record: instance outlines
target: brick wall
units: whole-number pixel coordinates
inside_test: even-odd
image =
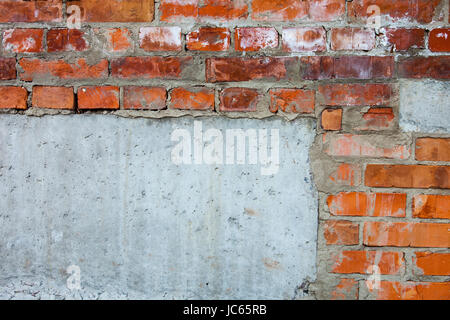
[[[448,0],[172,0],[128,0],[33,1],[5,0],[0,2],[0,107],[3,113],[18,113],[28,116],[59,113],[76,114],[89,112],[153,118],[188,115],[265,118],[270,116],[286,118],[312,117],[317,119],[317,137],[311,156],[316,185],[320,192],[318,278],[311,288],[317,298],[346,299],[450,299],[450,138],[449,131],[403,133],[399,125],[400,87],[403,80],[436,80],[450,88],[450,5]],[[73,16],[66,11],[73,4],[81,9],[81,29],[68,29],[67,22]],[[373,28],[367,7],[377,5],[381,14],[379,27]],[[375,268],[381,275],[378,289],[371,288]]]

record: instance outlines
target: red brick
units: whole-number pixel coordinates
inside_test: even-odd
[[[35,53],[44,51],[43,41],[44,31],[43,29],[9,29],[4,31],[3,36],[3,47],[5,51],[20,53]]]
[[[74,63],[70,63],[63,60],[45,60],[30,58],[22,58],[19,62],[19,64],[23,70],[20,74],[20,78],[25,81],[32,81],[36,79],[99,79],[108,77],[108,62],[105,58],[94,64],[90,64],[83,58],[76,59]]]
[[[161,14],[160,19],[161,21],[172,22],[178,22],[187,18],[198,18],[198,0],[161,0],[160,7],[159,5],[159,10]]]
[[[121,52],[125,52],[130,49],[133,49],[133,41],[131,37],[131,33],[129,29],[123,28],[109,28],[107,29],[94,29],[94,33],[95,33],[100,43],[102,44],[103,48],[110,52],[114,52],[118,53]]]
[[[53,29],[48,31],[47,36],[47,42],[48,52],[74,51],[86,51],[89,47],[88,41],[86,40],[86,36],[85,32],[80,30],[74,29]]]
[[[133,87],[129,86],[124,88],[124,108],[127,109],[152,110],[158,110],[165,109],[166,105],[167,93],[165,88],[157,87]]]
[[[380,8],[380,12],[383,20],[384,15],[393,21],[398,21],[405,18],[411,22],[426,23],[430,23],[432,20],[437,8],[441,1],[442,0],[397,0],[393,1],[389,0],[354,0],[348,3],[348,17],[351,22],[366,22],[367,17],[374,15],[367,10],[370,5],[376,5]]]
[[[164,57],[155,56],[151,57],[124,57],[111,60],[111,75],[114,77],[129,79],[135,79],[139,78],[150,79],[156,78],[173,79],[177,79],[182,77],[182,72],[185,66],[192,61],[192,57]]]
[[[171,99],[169,106],[169,108],[173,109],[196,110],[214,110],[215,102],[215,94],[214,89],[202,87],[183,88],[179,87],[172,90],[170,95]]]
[[[259,21],[291,21],[301,19],[307,17],[308,13],[308,4],[306,1],[288,0],[252,0],[252,19]]]
[[[304,65],[304,79],[312,80],[335,79],[365,79],[390,78],[393,76],[394,66],[394,58],[389,56],[382,57],[376,56],[347,56],[337,57],[315,56],[313,57],[304,57],[300,59]]]
[[[246,5],[245,0],[203,0],[198,10],[198,14],[201,21],[215,21],[226,22],[241,19],[246,19],[248,15],[248,6]]]
[[[345,13],[345,0],[309,0],[309,16],[310,20],[317,21],[332,21],[336,20],[340,17]]]
[[[419,271],[417,274],[424,275],[446,276],[450,275],[450,253],[444,253],[422,252],[415,252],[415,257],[413,257],[413,261],[416,267]]]
[[[404,51],[408,50],[412,48],[424,48],[425,44],[425,29],[386,29],[386,36],[388,43],[394,47],[394,51]]]
[[[63,87],[41,86],[33,86],[32,106],[39,108],[62,109],[74,109],[74,92],[72,87]]]
[[[341,109],[326,109],[322,111],[321,119],[321,123],[322,129],[330,131],[336,131],[341,130],[342,126],[342,116],[343,110]]]
[[[398,63],[398,76],[402,78],[423,78],[446,79],[450,79],[450,56],[432,56],[428,57],[412,57],[401,59]]]
[[[380,274],[387,275],[393,275],[398,274],[405,265],[403,255],[403,253],[397,252],[367,251],[344,251],[334,257],[333,260],[332,273],[353,274],[372,274],[373,270],[372,266],[378,266]]]
[[[354,279],[349,279],[343,278],[341,279],[340,279],[338,284],[336,285],[331,293],[331,299],[334,300],[357,300],[359,296],[359,283],[358,281]]]
[[[0,57],[0,80],[7,80],[16,79],[16,59],[14,58],[4,58]]]
[[[415,195],[413,200],[412,210],[414,218],[431,219],[450,219],[450,195]]]
[[[370,106],[385,105],[389,104],[393,93],[390,85],[386,84],[328,84],[319,86],[319,92],[322,97],[324,105],[333,106]]]
[[[140,47],[147,51],[182,51],[181,32],[181,27],[145,27],[140,29],[139,36]]]
[[[366,186],[375,187],[384,187],[389,188],[393,187],[402,188],[427,188],[450,189],[450,166],[435,166],[413,165],[379,165],[371,164],[366,166],[365,181]]]
[[[405,247],[435,247],[446,248],[450,246],[450,241],[449,232],[450,224],[428,223],[388,222],[364,222],[363,239],[364,237],[363,243],[367,246],[374,246],[378,247],[382,246]]]
[[[256,27],[252,28],[236,28],[235,35],[236,47],[236,51],[257,51],[267,49],[273,49],[278,48],[278,44],[279,42],[278,38],[279,36],[277,31],[275,28],[269,27],[264,28],[262,27]]]
[[[330,195],[327,199],[327,204],[332,215],[343,216],[359,216],[382,217],[405,217],[406,211],[406,194],[373,193],[369,194],[361,192],[351,192],[347,193],[340,193],[336,195]]]
[[[345,164],[340,164],[338,168],[330,175],[329,179],[338,185],[352,186],[356,186],[360,185],[361,181],[362,174],[361,167],[356,164],[349,164],[343,163]]]
[[[398,159],[408,159],[410,155],[410,149],[408,145],[396,144],[394,140],[389,144],[393,147],[386,147],[380,146],[375,136],[371,137],[363,135],[341,134],[334,135],[326,135],[324,138],[325,147],[324,149],[326,153],[332,156],[357,157],[385,158]]]
[[[270,111],[274,113],[280,110],[284,112],[303,113],[313,113],[315,106],[315,91],[311,90],[295,89],[272,89],[269,91],[271,98]]]
[[[429,37],[429,49],[434,52],[450,52],[450,28],[442,28],[438,29],[434,29],[430,32]]]
[[[226,51],[229,49],[231,40],[230,33],[227,28],[213,28],[205,27],[189,33],[186,37],[186,46],[188,50],[205,51]]]
[[[379,290],[375,290],[375,297],[380,300],[450,300],[450,282],[446,282],[442,283],[438,282],[425,282],[421,283],[411,282],[400,283],[402,282],[381,281]]]
[[[340,17],[345,11],[345,0],[307,0],[303,1],[293,0],[252,0],[252,19],[259,21],[296,21],[300,19],[307,18],[314,21],[333,21]]]
[[[206,80],[209,82],[245,81],[262,79],[263,80],[277,80],[286,79],[288,76],[288,71],[290,64],[295,62],[296,58],[259,57],[255,58],[239,58],[208,58],[206,61]]]
[[[223,22],[244,19],[246,19],[248,15],[248,7],[244,0],[205,0],[201,1],[197,0],[161,0],[160,8],[161,16],[161,21],[172,22],[177,22],[181,19],[185,20],[187,18],[196,21],[202,21]]]
[[[82,110],[93,109],[119,109],[119,88],[112,86],[103,86],[101,87],[80,87],[78,90],[78,108]]]
[[[62,21],[62,0],[31,1],[13,0],[2,0],[0,3],[0,23],[25,22],[58,22]]]
[[[81,9],[83,22],[150,22],[153,20],[154,12],[154,0],[129,0],[125,1],[119,0],[109,0],[106,4],[104,0],[81,0],[77,1],[71,1],[69,5],[78,5]]]
[[[222,91],[220,97],[220,111],[244,111],[249,112],[256,111],[260,96],[257,90],[253,89],[243,88],[227,88]]]
[[[351,28],[341,28],[337,29],[331,29],[331,50],[363,50],[367,51],[372,50],[375,46],[375,35],[374,31],[369,29]]]
[[[282,32],[283,46],[283,50],[287,52],[317,51],[318,52],[326,51],[326,33],[324,28],[320,27],[313,28],[307,27],[300,28],[284,28]]]
[[[0,109],[27,109],[27,101],[28,93],[26,89],[22,87],[6,86],[0,86]]]
[[[338,220],[329,220],[324,223],[324,237],[326,241],[327,245],[359,245],[359,224],[350,221]]]
[[[392,108],[371,108],[363,115],[363,120],[364,122],[363,126],[357,128],[357,130],[363,130],[361,131],[370,130],[379,130],[391,128],[393,124],[395,119],[395,115]]]
[[[416,160],[423,161],[450,161],[450,138],[418,138],[416,141]]]

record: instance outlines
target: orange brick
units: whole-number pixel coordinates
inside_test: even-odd
[[[166,105],[167,93],[165,88],[157,87],[124,87],[124,108],[127,109],[157,110],[165,109]]]
[[[140,29],[139,38],[141,48],[147,51],[182,51],[181,34],[181,27],[145,27]]]
[[[389,275],[394,275],[399,273],[404,266],[404,262],[403,253],[397,252],[369,251],[344,251],[333,258],[332,273],[353,274],[353,273],[360,274],[372,274],[373,270],[372,266],[378,266],[380,274]]]
[[[345,0],[306,0],[302,1],[294,0],[252,0],[252,19],[259,21],[296,21],[300,19],[308,19],[315,21],[332,21],[338,19],[341,15],[345,13]]]
[[[321,123],[322,129],[330,131],[334,131],[341,130],[342,126],[342,116],[343,110],[341,109],[326,109],[322,112],[321,119]]]
[[[394,223],[390,222],[365,222],[363,233],[363,243],[367,246],[374,246],[378,247],[383,246],[406,247],[436,247],[445,248],[450,247],[450,224],[430,223],[418,223],[398,222]]]
[[[123,28],[109,28],[107,29],[94,29],[94,32],[97,37],[99,41],[107,51],[112,52],[124,52],[128,50],[133,48],[133,43],[129,29]]]
[[[23,70],[20,74],[20,78],[25,81],[32,81],[36,78],[41,78],[49,80],[52,79],[93,79],[106,78],[108,75],[108,61],[104,59],[95,64],[89,64],[86,59],[82,58],[77,59],[74,63],[70,63],[63,60],[45,60],[30,58],[23,58],[18,62]]]
[[[203,0],[201,4],[198,9],[198,15],[201,21],[225,22],[242,19],[246,19],[248,15],[248,7],[244,0]]]
[[[202,87],[184,88],[179,87],[172,90],[170,95],[171,99],[169,106],[169,108],[174,109],[199,110],[213,110],[215,105],[215,94],[214,89]]]
[[[44,33],[44,29],[9,29],[4,31],[3,36],[3,47],[5,51],[20,53],[33,53],[42,52],[44,49],[43,41]]]
[[[58,22],[62,21],[62,0],[31,1],[15,0],[2,0],[0,3],[0,23],[27,22]]]
[[[413,217],[417,218],[432,219],[450,219],[450,195],[418,195],[413,198],[412,212],[413,210]]]
[[[27,101],[28,93],[26,89],[22,87],[6,86],[0,86],[0,109],[27,109]]]
[[[87,109],[119,109],[119,88],[112,86],[104,86],[102,87],[80,87],[78,90],[78,108],[82,110]]]
[[[435,166],[413,165],[386,165],[370,164],[366,166],[365,181],[365,185],[372,187],[384,187],[389,188],[393,187],[402,188],[429,188],[450,189],[450,166]]]
[[[411,282],[400,283],[402,282],[380,281],[380,290],[375,290],[375,297],[380,300],[450,300],[450,282],[425,282],[421,283]]]
[[[410,149],[408,145],[396,145],[394,140],[389,144],[393,146],[384,147],[379,145],[379,142],[375,141],[375,136],[371,137],[362,135],[342,134],[327,134],[323,138],[325,144],[324,149],[326,153],[332,156],[359,157],[384,158],[399,159],[408,159],[410,155]]]
[[[227,28],[207,28],[205,27],[189,33],[186,37],[186,46],[188,50],[205,51],[226,51],[229,49],[231,40],[230,33]]]
[[[386,105],[390,103],[392,94],[392,89],[390,85],[386,84],[330,84],[326,85],[319,85],[319,91],[324,105],[333,106],[373,106]]]
[[[278,112],[279,109],[284,112],[303,113],[313,113],[315,106],[315,91],[311,90],[295,89],[272,89],[269,91],[271,98],[270,111],[274,113]]]
[[[161,16],[159,20],[169,22],[177,22],[183,19],[189,18],[196,19],[198,16],[198,10],[199,0],[182,0],[184,1],[176,0],[161,0],[159,9]]]
[[[340,220],[327,220],[324,224],[324,237],[326,241],[327,245],[359,245],[359,224],[350,221]]]
[[[416,141],[416,160],[423,161],[450,161],[450,138],[418,138]]]
[[[360,127],[355,129],[363,131],[370,130],[381,130],[391,128],[395,120],[395,116],[394,112],[392,108],[370,108],[367,112],[363,114],[362,119],[363,117],[364,124]]]
[[[32,106],[39,108],[62,109],[74,109],[74,92],[72,87],[62,87],[40,86],[34,86],[33,89]]]
[[[446,276],[450,275],[450,253],[444,253],[422,252],[415,252],[415,257],[413,257],[413,261],[416,267],[419,271],[417,274],[424,275]]]
[[[361,181],[362,174],[360,165],[354,164],[348,164],[344,163],[339,166],[330,176],[330,180],[339,185],[352,186],[356,186],[360,185]]]
[[[301,19],[307,17],[308,13],[308,4],[306,1],[288,0],[252,0],[252,19],[259,21],[291,21]]]
[[[350,192],[348,193],[340,193],[336,195],[330,195],[327,199],[327,204],[332,215],[347,216],[361,216],[384,217],[405,217],[406,209],[406,194],[396,194],[382,193],[368,194],[360,192]]]
[[[119,0],[109,0],[106,4],[104,0],[78,0],[76,1],[71,1],[69,5],[76,5],[81,8],[82,16],[82,21],[87,22],[152,22],[154,15],[154,0],[129,0],[125,1]]]

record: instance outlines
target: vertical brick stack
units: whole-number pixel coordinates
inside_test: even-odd
[[[445,81],[450,80],[450,0],[228,0],[118,0],[40,1],[4,0],[0,2],[0,109],[7,113],[62,112],[66,113],[99,112],[126,115],[232,114],[237,117],[304,116],[317,118],[317,143],[313,166],[322,178],[315,178],[320,194],[320,215],[318,274],[318,294],[328,298],[427,299],[450,299],[450,192],[450,137],[428,133],[407,134],[400,132],[398,121],[398,87],[400,79],[430,79]],[[81,9],[81,29],[69,29],[67,23],[72,17],[68,10],[74,4]],[[370,5],[377,5],[381,11],[380,28],[371,26]],[[382,276],[378,289],[370,289],[371,276],[377,269]]]

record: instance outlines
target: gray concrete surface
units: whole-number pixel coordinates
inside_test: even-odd
[[[279,129],[279,170],[273,175],[261,175],[261,163],[239,165],[173,164],[171,154],[176,143],[170,139],[173,130],[182,128],[193,134],[194,118],[164,119],[129,119],[108,115],[85,115],[28,117],[21,115],[1,114],[0,119],[0,299],[32,298],[60,299],[101,298],[228,299],[289,299],[307,297],[308,283],[315,280],[316,272],[317,214],[317,192],[312,182],[308,152],[315,135],[315,120],[299,119],[294,121],[214,118],[199,118],[204,129],[216,128],[223,132],[227,129]],[[80,267],[81,289],[67,288],[67,280],[73,276],[66,271],[71,264]]]
[[[450,123],[448,122],[450,110],[450,82],[446,81],[441,81],[425,80],[421,81],[409,80],[402,80],[400,83],[400,126],[403,131],[408,132],[441,133],[450,133]]]

